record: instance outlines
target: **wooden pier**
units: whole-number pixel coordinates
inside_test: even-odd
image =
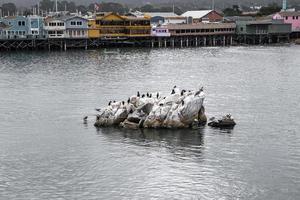
[[[44,50],[48,51],[57,50],[66,51],[69,49],[94,49],[112,47],[141,47],[156,48],[177,47],[181,48],[186,47],[194,47],[217,46],[227,46],[245,44],[253,45],[274,43],[285,42],[289,42],[289,35],[278,35],[272,36],[268,35],[254,36],[244,35],[244,36],[232,34],[222,34],[218,35],[190,35],[182,36],[160,37],[154,37],[120,38],[105,39],[101,38],[95,39],[89,39],[85,38],[79,39],[62,38],[52,39],[12,39],[0,40],[0,51],[29,50]]]

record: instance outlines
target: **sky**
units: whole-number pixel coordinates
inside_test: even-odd
[[[171,2],[175,1],[180,2],[184,2],[189,3],[187,2],[196,3],[200,3],[198,4],[204,3],[208,4],[211,0],[105,0],[105,2],[119,2],[129,4],[129,5],[136,4],[142,5],[148,3],[146,2],[153,3]],[[226,6],[228,3],[229,5],[236,4],[243,4],[247,3],[259,5],[269,2],[276,2],[281,4],[282,0],[214,0],[215,1],[217,6],[222,7]],[[35,4],[41,0],[0,0],[0,6],[1,4],[10,2],[14,3],[19,7],[24,7],[22,6],[28,7],[31,5]],[[79,5],[81,4],[86,5],[90,3],[104,1],[102,0],[72,0],[78,4]],[[293,1],[295,0],[290,0]]]

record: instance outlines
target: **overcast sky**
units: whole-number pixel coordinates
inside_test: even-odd
[[[208,4],[208,3],[212,1],[212,0],[162,0],[105,0],[105,2],[118,2],[130,4],[139,4],[139,5],[147,3],[147,2],[152,3],[172,2],[175,1],[179,2],[184,2],[189,3],[187,2],[200,3],[198,4],[204,3]],[[259,5],[268,2],[276,2],[281,4],[282,0],[215,0],[217,6],[221,7],[226,4],[241,4],[250,3]],[[16,7],[24,6],[28,7],[31,5],[35,4],[41,0],[0,0],[0,6],[4,3],[12,2],[16,4],[18,6]],[[72,0],[75,2],[79,5],[80,4],[86,5],[87,4],[95,2],[101,2],[104,0]],[[289,1],[293,1],[295,0],[291,0]]]

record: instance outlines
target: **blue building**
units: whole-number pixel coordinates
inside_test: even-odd
[[[26,17],[22,16],[8,16],[10,17],[6,17],[1,20],[2,24],[6,25],[5,26],[2,30],[2,38],[7,39],[14,39],[23,38],[27,38],[28,32],[28,21]]]
[[[87,38],[88,36],[88,20],[84,18],[77,16],[72,16],[70,17],[65,19],[66,31],[66,32],[65,36],[68,38]]]

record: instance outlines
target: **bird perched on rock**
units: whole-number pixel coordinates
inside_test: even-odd
[[[137,93],[137,97],[140,97],[140,92],[138,91]]]
[[[127,102],[129,105],[130,101],[130,98],[128,98]]]
[[[203,87],[201,87],[200,90],[195,93],[195,96],[199,95],[203,90]]]
[[[171,94],[175,94],[175,90],[173,88]]]
[[[110,106],[112,102],[113,101],[109,101],[108,106]]]
[[[159,97],[159,93],[157,91],[157,95],[156,96],[158,100]]]
[[[88,118],[88,116],[86,116],[83,118],[84,122],[86,122]]]
[[[187,90],[182,90],[181,92],[181,96],[183,96],[186,91]]]

